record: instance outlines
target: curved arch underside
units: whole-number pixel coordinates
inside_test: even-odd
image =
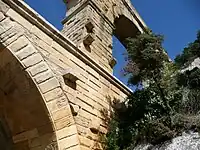
[[[125,16],[123,15],[122,15],[115,19],[115,23],[114,21],[115,27],[114,34],[118,39],[124,46],[126,45],[125,42],[126,38],[131,37],[135,37],[139,31],[135,24]]]
[[[53,127],[51,122],[45,105],[43,101],[42,97],[35,84],[29,76],[23,69],[23,68],[16,58],[11,54],[9,50],[5,49],[1,49],[0,52],[0,145],[1,149],[6,150],[10,150],[14,148],[16,150],[29,150],[32,148],[39,148],[44,149],[51,143],[56,140]]]

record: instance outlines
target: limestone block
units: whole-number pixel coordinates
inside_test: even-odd
[[[80,146],[81,148],[81,150],[91,150],[91,149],[82,145]]]
[[[44,97],[47,102],[48,102],[54,99],[61,97],[63,94],[63,90],[62,92],[61,88],[56,88],[44,94]]]
[[[2,21],[5,17],[3,13],[1,11],[0,13],[0,21]]]
[[[14,26],[14,22],[11,21],[10,18],[7,17],[7,18],[0,22],[0,26],[4,28],[4,32],[8,30]]]
[[[62,129],[56,132],[58,133],[56,134],[58,139],[60,140],[61,139],[71,136],[75,134],[77,134],[77,130],[76,125],[73,125]]]
[[[67,98],[64,96],[62,97],[60,97],[56,99],[56,103],[58,108],[63,108],[63,107],[67,106],[68,102]]]
[[[42,61],[43,59],[41,55],[37,53],[37,54],[32,55],[22,61],[22,63],[23,63],[26,68],[27,66],[27,68],[32,66]]]
[[[35,81],[39,84],[53,77],[53,73],[51,71],[47,71],[42,73],[41,73],[37,75],[34,77]]]
[[[38,74],[48,70],[48,66],[43,62],[40,62],[40,63],[33,66],[29,68],[28,69],[28,70],[32,76],[34,76]]]
[[[6,31],[3,30],[5,30],[1,25],[0,27],[0,35]]]
[[[87,138],[80,135],[79,138],[80,144],[88,147],[89,148],[94,144],[94,140],[93,142],[92,140]]]
[[[92,114],[96,115],[94,110],[94,106],[88,103],[86,103],[82,100],[78,98],[77,98],[75,103],[81,107],[82,109],[86,110]],[[86,101],[86,100],[85,99],[85,101]]]
[[[68,116],[55,121],[55,124],[56,130],[60,130],[66,127],[68,127],[72,125],[74,125],[74,123],[75,123],[72,115],[70,116]]]
[[[9,9],[7,13],[5,14],[10,17],[17,22],[19,22],[21,25],[29,30],[31,29],[32,25],[32,24],[20,15],[12,9]]]
[[[54,112],[62,108],[60,107],[58,107],[57,103],[57,99],[56,99],[49,101],[47,104],[48,109],[50,112]],[[63,97],[60,97],[64,99],[62,100],[65,100],[64,97],[65,99],[64,95]],[[67,103],[65,101],[65,107]]]
[[[36,50],[33,46],[29,45],[26,47],[25,47],[16,53],[17,57],[21,60],[25,58],[26,58],[34,53],[36,53]]]
[[[46,34],[35,26],[34,25],[31,29],[31,32],[34,34],[42,40],[48,44],[51,45],[53,41],[53,39],[51,38]]]
[[[4,43],[4,46],[8,46],[9,45],[15,41],[21,36],[24,34],[24,29],[18,24],[14,22],[12,27],[5,32],[1,35],[1,42]]]
[[[73,136],[68,137],[61,140],[59,140],[60,149],[63,150],[67,149],[74,146],[79,145],[78,135],[77,137],[77,135],[73,135]]]
[[[98,85],[91,81],[90,81],[86,84],[94,90],[98,92],[98,91],[100,88]]]
[[[42,93],[45,93],[60,86],[60,85],[56,78],[52,78],[40,84],[39,85],[40,90],[41,88]]]
[[[9,9],[10,7],[1,0],[0,3],[0,12],[6,13]]]
[[[88,127],[90,120],[86,118],[84,118],[88,116],[82,117],[84,116],[77,115],[79,116],[77,116],[74,118],[77,125],[80,125],[82,127],[88,128]]]
[[[22,36],[18,38],[15,42],[8,46],[8,48],[12,50],[14,52],[16,52],[20,50],[24,47],[28,45],[29,41],[27,40],[28,39],[23,36]]]
[[[91,120],[91,121],[89,125],[90,130],[94,133],[97,134],[99,132],[100,128],[100,122],[101,122],[99,118],[95,117]]]
[[[69,107],[66,107],[62,108],[54,112],[52,112],[52,116],[54,120],[58,120],[67,116],[72,116],[71,113],[71,109]]]
[[[85,83],[80,80],[79,80],[75,83],[77,83],[77,91],[82,92],[80,93],[88,94],[88,92],[89,92]]]
[[[76,145],[78,146],[74,146],[67,149],[68,150],[84,150],[79,146],[81,145]]]

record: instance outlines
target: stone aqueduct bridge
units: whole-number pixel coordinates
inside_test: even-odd
[[[104,110],[109,114],[111,109],[108,96],[110,100],[116,99],[123,100],[131,91],[112,75],[113,67],[116,63],[112,55],[112,37],[113,33],[123,44],[125,38],[131,36],[135,36],[136,32],[143,32],[145,25],[131,4],[129,0],[73,0],[67,1],[67,13],[66,17],[63,21],[64,27],[61,33],[47,22],[24,2],[21,0],[0,0],[0,150],[79,150],[102,149],[101,142],[98,135],[106,132],[107,127],[105,117],[101,112]]]

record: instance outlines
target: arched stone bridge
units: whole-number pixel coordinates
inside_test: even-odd
[[[111,110],[110,100],[116,99],[123,100],[131,91],[112,75],[112,69],[115,62],[112,56],[112,38],[113,32],[123,44],[125,37],[135,36],[136,32],[143,32],[145,25],[130,3],[124,0],[120,1],[95,1],[90,0],[84,1],[73,0],[69,1],[67,17],[63,22],[64,26],[62,33],[56,29],[26,4],[21,0],[0,0],[0,149],[5,150],[78,150],[103,149],[98,135],[105,134],[107,130],[107,125],[105,120],[105,116],[101,113],[103,109],[109,114]],[[126,22],[133,35],[124,30]]]

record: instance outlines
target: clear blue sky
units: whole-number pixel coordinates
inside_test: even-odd
[[[177,54],[179,54],[188,43],[194,41],[196,36],[196,32],[200,29],[200,0],[132,0],[134,6],[137,10],[145,22],[148,26],[150,28],[155,32],[161,34],[165,35],[165,41],[163,45],[168,52],[169,55],[173,60]],[[66,10],[65,3],[64,5],[63,0],[24,0],[33,8],[47,20],[57,28],[62,30],[61,20],[64,18]],[[123,77],[121,71],[125,63],[123,55],[125,50],[121,44],[114,38],[114,44],[113,55],[117,58],[118,64],[115,66],[114,75],[126,84],[127,78]]]

